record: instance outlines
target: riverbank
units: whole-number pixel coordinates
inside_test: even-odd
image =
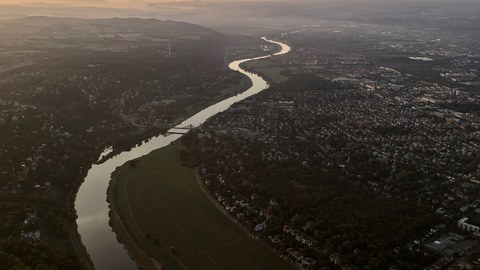
[[[133,163],[128,163],[115,172],[112,183],[109,188],[109,196],[111,203],[111,209],[115,210],[117,217],[121,216],[124,227],[128,228],[129,234],[125,234],[120,230],[120,240],[131,253],[140,248],[163,263],[166,269],[269,269],[290,270],[295,268],[270,249],[257,240],[253,238],[226,213],[218,208],[204,192],[199,184],[193,169],[181,166],[180,160],[181,144],[177,142],[162,149],[157,150],[137,160]],[[130,236],[130,240],[122,236]]]
[[[109,204],[110,211],[109,214],[110,221],[108,222],[117,236],[117,240],[124,245],[125,248],[137,264],[140,269],[149,270],[162,270],[162,265],[154,258],[144,253],[139,245],[135,240],[135,238],[131,236],[127,229],[124,225],[122,221],[121,215],[118,210],[115,206],[115,198],[117,195],[116,189],[117,183],[117,177],[125,166],[129,166],[126,164],[117,169],[112,175],[107,191],[107,201]]]
[[[144,258],[147,257],[136,244],[129,235],[127,230],[121,221],[121,218],[114,208],[110,208],[109,217],[112,228],[120,242],[132,247],[128,249],[131,256],[138,262],[140,261],[140,266],[144,269],[161,269],[161,265],[155,260]],[[220,101],[238,94],[248,89],[251,85],[251,81],[246,78],[242,78],[239,85],[226,85],[224,89],[217,92],[217,94],[209,98],[208,101],[201,104],[193,104],[186,107],[183,114],[179,115],[169,123],[169,127],[176,126],[189,117],[214,104]],[[77,224],[71,224],[68,229],[68,235],[72,246],[79,261],[84,269],[89,270],[94,270],[95,267],[90,255],[83,242]],[[113,157],[123,152],[133,148],[140,142],[148,141],[151,138],[164,134],[168,129],[147,130],[138,126],[129,136],[135,135],[142,140],[131,141],[126,144],[119,145],[120,147],[116,148],[110,153],[106,155],[100,160],[95,163],[99,165],[107,161]],[[68,204],[73,214],[77,214],[74,203],[78,193],[78,188],[75,192],[69,196],[69,200]],[[118,138],[120,141],[125,140],[126,135],[122,135]],[[87,171],[85,171],[81,178],[83,181],[87,176]],[[109,204],[111,200],[109,196],[107,200]],[[109,183],[109,188],[113,184]]]
[[[227,84],[222,90],[218,90],[215,95],[209,96],[208,100],[198,103],[187,104],[183,113],[179,114],[164,127],[162,128],[149,128],[136,126],[136,130],[132,131],[137,133],[137,135],[141,139],[134,142],[133,141],[127,145],[120,145],[120,147],[114,149],[109,153],[102,157],[96,164],[100,164],[115,156],[122,152],[127,151],[139,143],[157,136],[167,133],[169,129],[178,125],[188,118],[213,105],[225,99],[230,98],[243,92],[250,88],[252,85],[251,81],[246,78],[242,78],[239,83],[239,85]],[[117,140],[122,140],[125,136],[121,135]],[[129,134],[130,137],[133,134]]]
[[[237,267],[241,269],[264,269],[277,264],[277,269],[284,269],[284,261],[252,239],[215,208],[196,183],[193,170],[180,166],[179,158],[164,158],[151,165],[152,169],[163,167],[161,175],[155,175],[158,171],[149,171],[145,168],[139,169],[144,161],[159,153],[164,153],[173,147],[167,147],[180,138],[183,134],[170,134],[163,136],[156,136],[129,150],[113,156],[101,164],[93,164],[80,190],[77,201],[80,210],[77,220],[84,243],[97,269],[133,269],[135,264],[125,250],[124,246],[118,243],[117,236],[111,230],[108,213],[112,207],[116,213],[115,223],[120,220],[127,232],[124,236],[134,240],[148,255],[156,258],[168,269],[185,269],[184,264],[193,269],[212,269]],[[209,118],[227,109],[233,104],[268,88],[268,83],[261,77],[240,67],[242,63],[288,53],[290,49],[288,45],[263,38],[264,40],[278,45],[282,48],[278,53],[254,58],[235,61],[229,64],[229,68],[247,76],[253,86],[240,94],[224,99],[204,109],[182,122],[179,126],[199,126]],[[111,175],[119,167],[139,157],[140,165],[123,167],[121,175],[116,175],[117,197],[109,201],[115,203],[113,207],[105,202],[105,192],[108,188]],[[134,181],[122,181],[124,174],[128,175],[134,172],[141,174],[133,177]],[[122,226],[117,226],[115,230],[122,230]],[[141,175],[147,171],[151,175]]]

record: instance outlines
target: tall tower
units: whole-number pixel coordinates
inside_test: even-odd
[[[171,57],[171,44],[169,39],[168,46],[168,55],[167,53],[168,57]]]
[[[228,67],[228,48],[225,48],[224,59],[223,69],[226,70]]]

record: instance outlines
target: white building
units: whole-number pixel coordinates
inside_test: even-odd
[[[259,232],[264,230],[268,227],[267,226],[266,222],[262,222],[264,223],[257,224],[254,228],[255,233],[256,232]]]
[[[473,232],[480,232],[480,227],[467,223],[468,219],[466,216],[458,221],[458,225],[460,229]]]

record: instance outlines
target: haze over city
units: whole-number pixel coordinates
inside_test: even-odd
[[[205,269],[346,270],[461,270],[480,269],[480,1],[472,0],[132,0],[0,0],[0,270],[198,270]]]

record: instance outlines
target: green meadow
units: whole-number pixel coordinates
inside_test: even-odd
[[[115,207],[120,211],[123,220],[132,235],[147,253],[157,258],[167,270],[180,269],[233,269],[274,269],[279,270],[295,268],[261,243],[251,237],[218,209],[202,190],[195,177],[194,170],[180,165],[180,148],[179,144],[173,144],[167,147],[153,152],[137,161],[135,166],[125,165],[118,176]]]

